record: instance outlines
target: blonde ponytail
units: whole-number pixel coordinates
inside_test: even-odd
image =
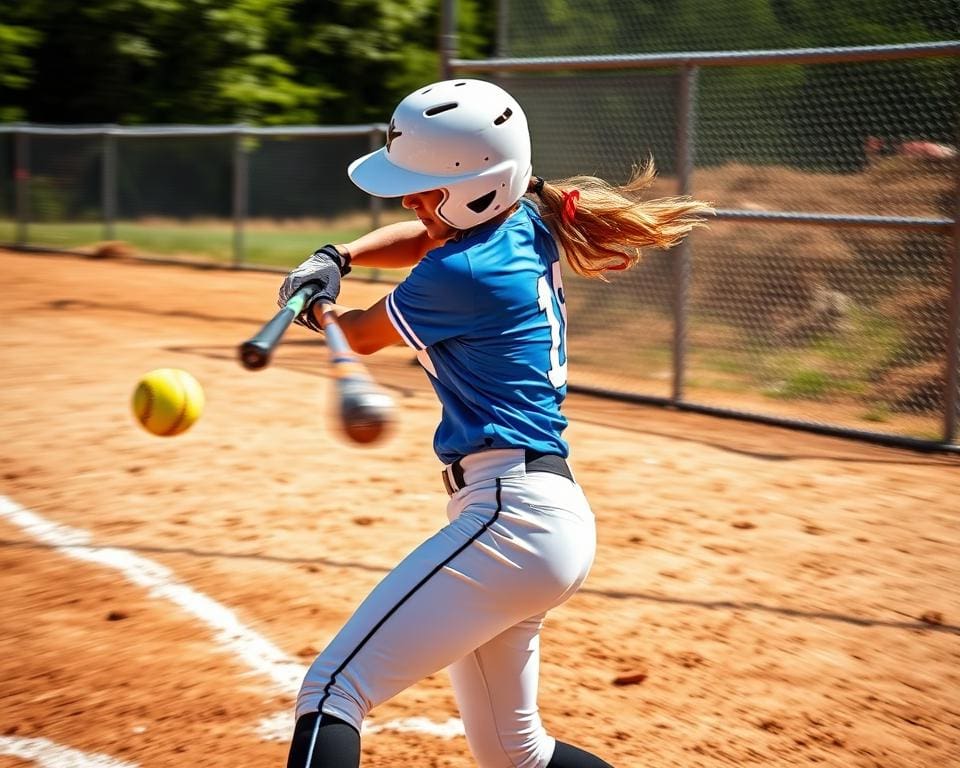
[[[604,272],[624,270],[634,266],[641,258],[641,249],[648,247],[667,249],[679,243],[692,229],[704,225],[703,216],[713,212],[713,208],[707,203],[687,197],[672,197],[643,201],[638,196],[651,185],[657,175],[652,160],[644,166],[636,168],[630,180],[622,186],[616,186],[594,176],[576,176],[549,182],[533,176],[528,190],[539,197],[541,214],[561,246],[572,269],[581,276],[604,279]]]

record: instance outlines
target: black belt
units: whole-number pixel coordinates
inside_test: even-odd
[[[542,453],[531,449],[525,449],[525,465],[527,473],[539,472],[559,475],[573,481],[573,474],[566,460],[559,455]],[[445,489],[451,496],[466,485],[461,460],[460,458],[449,465],[449,474],[446,469],[441,473]]]

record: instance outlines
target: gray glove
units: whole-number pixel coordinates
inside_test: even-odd
[[[308,284],[315,284],[319,290],[305,306],[299,317],[294,321],[315,331],[323,330],[313,316],[313,306],[318,302],[335,303],[339,295],[341,276],[350,272],[349,257],[344,257],[331,245],[326,245],[314,253],[285,277],[278,294],[278,306],[283,307],[298,290]]]

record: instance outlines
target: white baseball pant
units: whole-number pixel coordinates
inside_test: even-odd
[[[451,496],[447,509],[449,524],[410,553],[374,589],[308,670],[297,701],[296,717],[319,710],[352,724],[359,730],[365,716],[375,706],[440,669],[448,667],[471,751],[483,768],[544,768],[552,756],[555,741],[544,730],[537,705],[540,630],[547,611],[568,599],[585,580],[595,553],[595,520],[579,485],[565,477],[545,472],[527,472],[524,450],[506,449],[477,453],[462,459],[464,486]]]

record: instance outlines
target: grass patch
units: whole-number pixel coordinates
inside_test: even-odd
[[[822,399],[834,390],[834,383],[831,376],[822,371],[816,370],[801,370],[793,373],[785,380],[775,387],[766,389],[764,393],[774,397],[789,399]]]
[[[890,411],[886,407],[879,405],[871,408],[864,412],[860,417],[864,421],[875,423],[883,423],[889,421],[891,417]]]
[[[655,340],[645,339],[643,343],[635,341],[625,344],[620,336],[610,334],[608,331],[577,334],[575,328],[569,335],[570,359],[572,365],[586,365],[628,376],[632,375],[643,376],[656,372],[672,369],[672,349],[669,344],[658,344]]]
[[[319,247],[329,242],[338,243],[352,241],[370,229],[370,219],[362,215],[353,215],[340,220],[312,220],[290,223],[250,221],[243,230],[244,264],[283,267],[294,266]],[[110,239],[127,243],[138,253],[155,256],[186,257],[196,260],[227,264],[234,263],[234,234],[231,222],[223,221],[162,221],[118,222]],[[95,222],[46,223],[30,223],[28,230],[28,244],[32,246],[82,250],[91,249],[107,239],[103,224]],[[0,220],[0,243],[15,244],[17,237],[16,221]],[[389,215],[384,220],[397,220],[409,216]]]
[[[687,352],[685,384],[689,389],[747,395],[751,393],[785,401],[810,401],[864,404],[875,387],[873,377],[904,334],[894,321],[869,309],[859,308],[848,317],[843,328],[832,334],[812,339],[807,344],[776,346],[767,339],[751,338],[749,331],[702,316],[692,315],[689,324],[697,332],[691,335]],[[648,331],[653,319],[636,312],[627,317],[621,311],[616,318],[617,336],[611,336],[608,330],[576,334],[576,322],[571,336],[572,364],[608,373],[624,379],[670,379],[673,374],[673,354],[667,321],[667,334],[663,333],[664,318],[656,316],[661,339],[653,339]],[[879,421],[887,418],[880,410],[870,418]]]

